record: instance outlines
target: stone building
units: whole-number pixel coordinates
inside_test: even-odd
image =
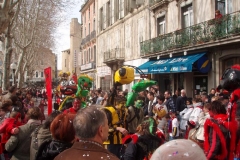
[[[70,62],[70,49],[68,49],[63,51],[62,52],[62,65],[61,63],[62,68],[61,66],[63,72],[70,72],[70,64],[72,67],[72,64]]]
[[[94,83],[96,82],[96,48],[97,50],[96,43],[96,31],[97,23],[96,25],[97,15],[97,1],[95,0],[87,0],[81,7],[80,11],[82,16],[82,38],[81,45],[80,64],[80,73],[85,74],[87,74],[94,79]],[[96,87],[96,84],[94,84],[93,83],[93,87]]]
[[[112,81],[115,71],[124,64],[138,66],[147,61],[148,60],[140,58],[140,42],[150,38],[151,32],[151,19],[152,13],[149,11],[147,3],[142,0],[103,0],[98,2],[98,11],[99,17],[98,21],[97,42],[97,51],[98,55],[97,64],[97,70],[100,70],[102,66],[107,65],[111,71],[107,72],[108,74],[103,74],[103,76],[99,78],[98,82],[98,86],[100,86],[104,89],[109,89],[112,85]],[[133,83],[132,84],[123,86],[123,89],[127,88],[129,91]],[[136,74],[135,78],[136,80],[140,79],[140,75]]]
[[[45,48],[41,48],[38,55],[38,59],[35,64],[32,68],[33,70],[31,71],[30,69],[26,74],[26,78],[25,82],[29,83],[30,82],[44,86],[45,82],[44,69],[50,67],[51,67],[52,71],[52,80],[53,82],[56,77],[56,71],[57,73],[56,66],[56,56],[52,51],[52,50]]]

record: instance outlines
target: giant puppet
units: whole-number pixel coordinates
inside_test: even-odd
[[[230,101],[228,105],[227,111],[227,115],[228,117],[227,121],[222,121],[218,123],[224,126],[224,127],[228,129],[229,132],[230,142],[226,142],[225,138],[221,131],[220,125],[219,125],[215,123],[210,119],[206,120],[204,127],[205,131],[205,137],[204,148],[206,153],[209,153],[209,149],[213,151],[215,149],[210,146],[209,141],[216,141],[212,143],[218,144],[221,143],[221,154],[214,158],[219,159],[227,159],[225,158],[226,156],[228,160],[232,160],[235,158],[240,158],[240,143],[239,139],[240,135],[240,129],[239,125],[240,111],[239,113],[240,107],[239,103],[240,101],[240,67],[239,65],[235,65],[225,71],[221,78],[221,80],[220,84],[217,89],[218,90],[222,89],[228,91],[231,95]],[[216,134],[219,138],[211,139],[210,139],[209,135],[209,131],[208,133],[210,126],[214,130]]]
[[[70,81],[66,80],[62,81],[59,86],[59,89],[62,94],[66,96],[60,105],[58,110],[63,110],[68,108],[71,107],[72,101],[77,97],[81,99],[81,108],[85,108],[87,105],[86,103],[88,96],[89,91],[92,86],[92,83],[93,79],[87,75],[86,74],[82,74],[76,79],[74,74]]]
[[[139,72],[140,74],[144,75],[144,74],[141,70],[136,67],[128,65],[124,65],[124,66],[120,68],[115,72],[114,79],[114,83],[112,91],[107,104],[103,109],[107,115],[109,124],[109,134],[108,141],[104,142],[104,144],[111,144],[117,145],[122,144],[122,134],[116,129],[119,127],[126,127],[126,122],[125,117],[127,113],[126,112],[128,111],[128,107],[136,105],[136,108],[140,107],[141,108],[143,106],[138,106],[138,104],[143,104],[137,100],[138,93],[142,91],[146,90],[146,88],[151,86],[156,85],[156,81],[146,79],[142,79],[135,83],[132,87],[132,92],[128,93],[128,95],[127,96],[123,98],[119,98],[117,92],[117,88],[122,85],[129,84],[134,81],[134,74],[135,70]],[[158,133],[152,133],[157,136],[160,133],[156,132]],[[137,116],[132,117],[136,119]]]

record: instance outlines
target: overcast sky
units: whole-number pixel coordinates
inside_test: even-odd
[[[61,51],[65,50],[70,48],[70,26],[71,18],[78,18],[79,23],[80,21],[80,14],[79,9],[80,11],[81,6],[84,2],[84,0],[74,0],[74,2],[78,5],[73,5],[75,6],[71,8],[62,13],[61,13],[65,18],[64,22],[59,26],[55,35],[55,39],[56,47],[53,51],[54,51],[54,53],[58,55],[58,70],[61,70],[62,57],[61,56]]]

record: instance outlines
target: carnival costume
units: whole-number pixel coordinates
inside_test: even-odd
[[[220,85],[218,86],[217,90],[224,89],[231,93],[231,97],[227,110],[227,115],[219,115],[218,117],[214,117],[215,119],[207,119],[204,125],[205,133],[204,149],[207,154],[207,157],[210,157],[209,153],[211,153],[210,151],[214,150],[214,148],[210,148],[210,141],[211,137],[208,133],[212,130],[210,129],[211,127],[214,133],[220,138],[216,139],[213,139],[214,143],[221,143],[221,153],[213,158],[221,160],[227,158],[228,160],[232,160],[235,158],[239,158],[239,152],[240,154],[239,147],[236,146],[239,144],[239,135],[237,139],[237,131],[239,131],[239,129],[237,125],[236,116],[240,117],[240,115],[235,115],[240,113],[236,111],[238,106],[238,102],[240,99],[240,67],[239,65],[235,65],[231,67],[232,68],[226,70],[221,79]],[[228,145],[226,139],[226,132],[223,132],[223,128],[224,126],[227,130],[229,136],[230,134],[230,144]],[[219,125],[216,124],[221,124]],[[226,147],[227,144],[228,146]]]

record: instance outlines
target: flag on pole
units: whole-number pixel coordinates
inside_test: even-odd
[[[47,95],[48,101],[48,114],[49,116],[52,112],[52,86],[51,71],[51,67],[47,67],[49,68],[45,68],[44,71],[45,78],[46,88]]]

